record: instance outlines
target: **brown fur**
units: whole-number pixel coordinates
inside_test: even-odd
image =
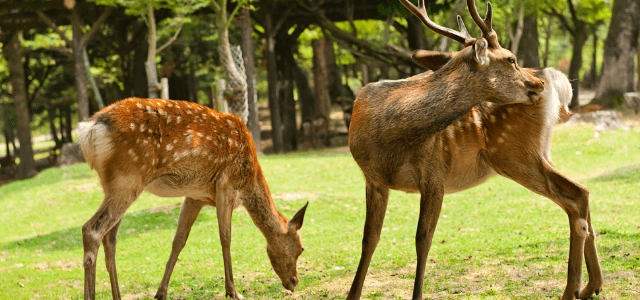
[[[363,244],[363,255],[348,299],[354,299],[360,296],[354,289],[359,283],[361,288],[371,256],[379,238],[386,207],[389,188],[421,194],[420,216],[416,241],[418,262],[413,299],[422,299],[422,285],[426,260],[437,221],[444,194],[463,190],[480,184],[490,177],[499,174],[515,181],[534,192],[549,198],[559,205],[569,215],[571,235],[571,245],[567,286],[562,299],[573,299],[574,295],[584,299],[600,291],[603,281],[595,245],[594,233],[590,220],[587,188],[560,174],[551,164],[549,151],[551,130],[571,96],[562,92],[571,90],[567,79],[558,82],[556,70],[526,70],[544,80],[548,87],[536,105],[515,104],[501,105],[482,103],[473,107],[471,111],[439,132],[403,140],[397,139],[393,146],[381,140],[388,136],[380,135],[368,119],[373,114],[371,106],[361,106],[355,112],[349,138],[351,152],[364,173],[367,183],[367,214]],[[587,286],[580,291],[581,265],[584,253],[590,278]],[[412,128],[403,128],[396,124],[389,124],[401,132],[411,132]],[[435,75],[431,72],[416,77],[426,77]]]
[[[216,207],[225,268],[225,287],[227,296],[237,299],[243,298],[236,290],[233,280],[230,252],[231,217],[233,209],[239,205],[244,205],[256,226],[261,230],[267,241],[267,251],[273,267],[287,289],[293,290],[298,282],[296,261],[303,249],[298,231],[302,225],[306,206],[289,221],[277,211],[257,159],[256,150],[249,133],[243,122],[236,115],[219,113],[206,107],[187,102],[166,100],[129,98],[113,104],[100,111],[90,119],[79,124],[79,141],[87,162],[98,172],[105,194],[105,200],[95,214],[83,227],[85,282],[85,299],[95,299],[95,272],[96,256],[101,240],[105,247],[105,259],[110,276],[113,299],[120,299],[115,264],[115,248],[117,231],[123,214],[144,189],[162,197],[185,196],[171,253],[156,298],[166,300],[168,282],[179,254],[186,242],[190,229],[202,207],[208,205]]]
[[[427,15],[424,0],[418,0],[418,8],[406,0],[400,0],[402,4],[419,18],[431,30],[460,42],[466,47],[462,51],[450,53],[428,51],[414,52],[414,59],[435,71],[417,75],[404,80],[378,82],[364,87],[354,103],[352,121],[349,133],[349,146],[354,159],[362,170],[366,180],[367,207],[361,259],[347,299],[359,299],[369,264],[379,239],[390,189],[421,193],[421,201],[416,241],[417,261],[416,276],[412,299],[421,299],[426,262],[445,193],[461,190],[477,185],[497,173],[512,179],[532,190],[550,198],[560,205],[569,215],[571,228],[571,246],[567,286],[561,300],[568,300],[575,296],[585,298],[599,292],[602,285],[602,276],[598,262],[588,208],[588,190],[558,173],[549,162],[550,125],[557,121],[559,108],[557,97],[566,98],[568,80],[552,72],[543,76],[544,70],[524,70],[518,66],[513,53],[501,47],[491,24],[492,16],[489,3],[486,19],[481,19],[476,9],[474,0],[467,0],[468,10],[483,34],[478,40],[470,37],[459,15],[460,32],[439,26],[431,21]],[[579,292],[583,249],[590,276],[589,285]],[[544,89],[542,81],[534,76],[544,77],[548,84],[559,82],[560,89],[552,94],[553,89]],[[553,107],[537,104],[540,92],[547,92],[546,96]]]

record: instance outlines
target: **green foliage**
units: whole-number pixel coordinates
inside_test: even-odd
[[[508,179],[495,178],[475,188],[446,196],[429,256],[424,288],[425,298],[456,299],[557,299],[566,284],[566,261],[569,245],[569,232],[566,214],[550,200],[536,195]],[[346,149],[259,157],[278,210],[289,218],[306,202],[310,202],[302,232],[305,251],[297,262],[301,281],[293,296],[286,294],[270,265],[264,247],[266,242],[242,206],[233,215],[232,254],[236,287],[250,299],[344,299],[358,265],[365,212],[365,193],[363,176]],[[65,169],[49,169],[32,179],[1,186],[0,237],[0,283],[3,299],[81,299],[83,286],[81,225],[96,211],[103,198],[97,175],[84,163]],[[593,126],[561,126],[555,130],[552,150],[554,165],[566,175],[590,188],[590,205],[605,282],[603,294],[594,299],[635,299],[640,280],[640,244],[637,187],[640,171],[640,130],[605,132],[595,139]],[[120,229],[117,258],[119,281],[123,298],[152,298],[161,279],[179,214],[178,198],[163,199],[144,192],[125,215]],[[390,197],[381,240],[371,263],[363,295],[377,299],[410,299],[415,273],[415,228],[418,216],[419,195],[393,191]],[[169,296],[176,300],[224,297],[224,272],[215,209],[207,207],[200,213],[174,271],[169,287]],[[108,275],[99,250],[97,278],[97,299],[111,299]],[[583,266],[583,279],[588,276]]]

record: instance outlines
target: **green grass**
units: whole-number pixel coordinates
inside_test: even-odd
[[[427,266],[424,289],[424,299],[557,299],[565,286],[569,239],[568,219],[562,210],[550,200],[536,195],[509,180],[495,177],[477,188],[446,196]],[[270,265],[265,250],[265,241],[242,207],[236,210],[233,218],[232,255],[236,285],[240,293],[251,299],[344,299],[358,264],[365,210],[363,176],[348,152],[343,149],[261,157],[260,161],[278,209],[289,218],[306,202],[310,202],[302,232],[306,250],[297,263],[301,281],[293,296],[285,292]],[[96,210],[103,198],[97,175],[84,163],[65,169],[49,169],[34,178],[0,187],[0,295],[0,299],[81,299],[83,284],[81,226]],[[589,187],[593,222],[598,237],[597,244],[605,279],[603,294],[595,299],[640,299],[640,285],[640,130],[606,132],[593,139],[593,126],[575,127],[559,126],[553,140],[554,165],[566,175]],[[177,198],[163,199],[144,192],[124,218],[119,235],[117,261],[122,295],[127,299],[153,297],[162,276],[180,209],[170,206],[183,201]],[[365,299],[410,299],[415,273],[414,235],[417,219],[419,196],[392,191],[381,241],[373,258],[363,293]],[[224,273],[214,207],[201,211],[168,286],[171,299],[218,299],[224,296]],[[96,287],[98,299],[111,299],[108,276],[100,251]]]

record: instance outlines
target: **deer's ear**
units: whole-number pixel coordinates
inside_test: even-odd
[[[489,62],[488,53],[487,46],[488,48],[488,42],[483,38],[478,38],[473,45],[474,59],[479,65],[484,67],[488,66]]]
[[[413,59],[424,66],[434,71],[435,71],[443,67],[450,60],[451,60],[455,53],[426,50],[415,50],[412,54]]]
[[[308,201],[304,207],[299,210],[288,223],[289,230],[293,229],[298,230],[302,227],[305,213],[308,205]]]

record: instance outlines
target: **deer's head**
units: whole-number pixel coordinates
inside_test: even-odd
[[[276,238],[270,241],[268,239],[267,251],[270,261],[274,270],[281,280],[283,286],[292,292],[299,281],[296,266],[297,260],[304,250],[299,231],[302,226],[306,210],[308,203],[297,212],[291,220],[287,221],[287,225],[286,232],[277,235]]]
[[[465,46],[463,50],[455,52],[445,52],[422,50],[418,50],[413,53],[414,59],[431,69],[444,74],[450,73],[463,78],[470,88],[475,89],[474,92],[488,101],[501,104],[514,103],[535,103],[544,89],[542,81],[518,66],[515,55],[507,49],[502,48],[498,42],[497,36],[492,27],[492,8],[489,2],[486,18],[481,19],[476,9],[474,0],[467,0],[468,9],[474,21],[482,31],[482,38],[471,38],[460,16],[456,17],[461,31],[458,31],[435,24],[427,15],[424,0],[418,0],[418,8],[407,0],[399,0],[403,5],[414,14],[430,29],[437,33],[459,42]]]

